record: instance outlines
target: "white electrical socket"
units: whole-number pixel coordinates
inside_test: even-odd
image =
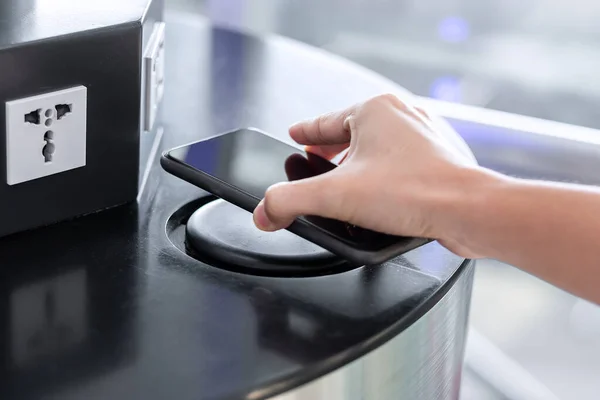
[[[165,22],[160,22],[155,24],[154,29],[149,40],[144,56],[145,80],[144,131],[151,131],[154,125],[158,108],[162,100],[164,91],[164,74],[165,56],[164,52],[165,44]]]
[[[85,166],[86,162],[87,124],[87,88],[83,86],[75,87],[6,102],[6,155],[7,185],[14,185]]]

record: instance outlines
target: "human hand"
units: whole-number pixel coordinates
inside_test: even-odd
[[[307,150],[330,160],[346,151],[339,167],[319,176],[277,184],[268,189],[264,198],[254,211],[255,224],[262,230],[271,231],[282,229],[290,225],[296,217],[312,215],[340,220],[368,229],[389,234],[437,239],[452,250],[470,256],[468,249],[462,249],[456,238],[447,236],[449,232],[444,207],[450,206],[457,196],[463,196],[472,180],[470,173],[479,170],[474,157],[462,139],[451,128],[442,129],[422,110],[416,108],[392,95],[382,95],[344,110],[320,116],[314,120],[297,124],[290,128],[290,135],[297,143],[307,146]]]

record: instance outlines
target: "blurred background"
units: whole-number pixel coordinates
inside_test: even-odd
[[[185,11],[204,15],[217,24],[230,26],[261,34],[276,33],[316,46],[356,62],[391,79],[419,95],[577,125],[600,128],[600,2],[581,0],[450,0],[438,1],[416,0],[166,0],[169,12]],[[478,263],[471,318],[474,328],[562,399],[600,399],[600,309],[507,265],[488,260]]]

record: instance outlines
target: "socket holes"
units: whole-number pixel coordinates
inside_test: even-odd
[[[58,121],[68,114],[72,112],[72,104],[58,104],[55,106],[56,112],[56,117]]]
[[[52,142],[48,142],[44,147],[42,153],[44,157],[45,161],[45,163],[51,163],[53,158],[53,155],[55,151],[55,146]]]
[[[88,160],[87,151],[89,140],[87,121],[88,121],[88,90],[83,84],[54,91],[48,86],[44,86],[43,91],[28,96],[6,101],[0,105],[3,109],[0,113],[0,135],[0,161],[4,164],[1,169],[4,181],[0,185],[5,184],[11,187],[42,178],[42,179],[86,166]],[[57,105],[61,112],[62,119],[57,120]],[[51,127],[46,126],[46,119],[52,119]],[[4,94],[0,85],[0,98]],[[0,0],[0,4],[4,4],[6,0]],[[49,130],[55,135],[50,134],[46,135]]]
[[[48,118],[45,122],[45,126],[50,127],[52,124],[53,120],[50,118]]]
[[[55,146],[53,142],[52,141],[54,138],[54,132],[52,131],[47,131],[44,136],[44,139],[46,143],[42,150],[42,154],[46,163],[51,163],[55,152]]]
[[[40,124],[41,116],[41,109],[37,109],[37,110],[32,111],[24,115],[24,122],[38,125]]]

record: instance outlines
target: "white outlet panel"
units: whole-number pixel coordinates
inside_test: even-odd
[[[87,89],[84,85],[6,102],[6,153],[7,184],[14,185],[55,174],[86,166],[87,120]]]
[[[162,100],[164,92],[165,38],[165,22],[158,22],[155,26],[150,38],[144,55],[145,81],[145,87],[144,126],[144,131],[151,131],[154,125],[159,106]]]

